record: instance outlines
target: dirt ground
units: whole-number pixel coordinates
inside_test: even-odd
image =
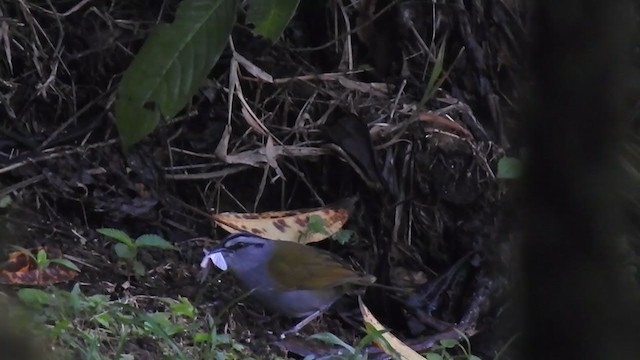
[[[78,261],[82,271],[74,281],[57,287],[69,289],[78,281],[86,294],[107,294],[111,300],[150,297],[188,298],[201,313],[216,314],[219,333],[228,333],[251,348],[254,354],[302,353],[297,343],[278,344],[277,334],[293,325],[295,320],[272,316],[242,294],[231,275],[212,276],[202,285],[196,280],[203,248],[214,244],[227,233],[214,225],[209,214],[227,211],[254,212],[320,207],[354,195],[358,199],[347,227],[357,235],[346,245],[326,241],[318,245],[354,261],[388,285],[410,287],[413,291],[401,296],[371,288],[363,299],[381,321],[417,348],[456,326],[468,335],[478,356],[494,357],[512,335],[494,330],[509,309],[508,271],[512,246],[518,240],[510,227],[517,216],[508,210],[510,182],[496,178],[498,159],[518,151],[516,131],[520,90],[513,84],[524,67],[521,45],[526,42],[523,5],[516,1],[489,0],[438,5],[416,1],[399,1],[366,28],[369,34],[345,33],[345,17],[352,26],[367,19],[353,2],[302,3],[281,40],[274,45],[253,35],[242,19],[233,31],[235,51],[280,81],[267,85],[245,71],[239,81],[248,102],[263,123],[284,145],[304,149],[277,157],[277,167],[255,154],[265,150],[265,140],[246,123],[237,104],[232,106],[228,153],[250,155],[250,164],[230,163],[215,155],[229,117],[228,88],[232,51],[228,46],[198,94],[176,119],[164,119],[157,130],[126,153],[122,150],[114,123],[113,106],[120,77],[157,21],[171,21],[178,1],[139,1],[57,2],[32,0],[0,2],[0,120],[0,199],[10,197],[11,205],[2,209],[3,241],[8,245],[49,246]],[[135,277],[113,251],[113,242],[95,231],[106,227],[120,229],[133,236],[155,233],[174,244],[179,251],[141,250],[139,258],[147,270],[145,277]],[[358,306],[349,298],[334,311],[302,331],[306,335],[328,330],[351,343],[363,334],[347,320]],[[442,68],[435,86],[427,87],[440,55]],[[140,299],[135,305],[152,311],[159,303]],[[155,347],[136,344],[153,355]]]

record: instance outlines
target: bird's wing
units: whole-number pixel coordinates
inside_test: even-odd
[[[348,284],[361,285],[367,285],[376,280],[373,276],[355,271],[340,258],[327,251],[295,243],[289,242],[277,247],[273,255],[277,261],[271,261],[267,269],[272,279],[276,279],[281,288],[289,290],[309,290],[324,289]]]

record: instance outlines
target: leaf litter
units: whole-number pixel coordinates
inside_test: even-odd
[[[346,226],[356,234],[346,245],[327,240],[318,245],[352,259],[381,280],[402,277],[394,272],[425,274],[431,280],[416,282],[416,302],[400,306],[416,312],[394,323],[393,333],[412,338],[442,334],[446,324],[492,324],[505,305],[502,296],[508,289],[501,273],[491,270],[507,266],[497,249],[508,246],[502,225],[505,188],[494,174],[499,160],[510,148],[519,110],[513,106],[522,94],[513,82],[523,63],[518,44],[523,42],[522,9],[502,1],[464,3],[456,10],[416,1],[369,2],[373,16],[352,24],[358,8],[337,4],[337,10],[303,1],[281,41],[273,45],[253,36],[245,26],[234,27],[232,42],[188,108],[172,119],[163,119],[155,132],[125,155],[119,147],[112,118],[117,80],[157,20],[169,22],[178,1],[156,2],[151,6],[119,3],[113,6],[80,2],[72,6],[54,2],[31,0],[0,3],[3,19],[0,41],[4,54],[0,97],[7,119],[0,130],[0,175],[12,205],[2,209],[3,242],[28,247],[51,246],[86,263],[76,278],[93,294],[106,294],[115,299],[131,299],[139,296],[188,297],[201,314],[216,314],[219,329],[248,344],[256,355],[284,351],[272,346],[273,335],[292,325],[287,319],[270,319],[265,327],[255,325],[266,317],[233,305],[242,294],[230,278],[200,286],[196,280],[202,248],[225,234],[211,223],[211,214],[280,212],[282,216],[293,209],[323,208],[341,199],[358,196]],[[131,234],[155,233],[172,242],[180,253],[141,249],[139,259],[148,271],[145,279],[129,278],[122,273],[110,245],[94,231],[104,227],[119,228]],[[357,330],[330,314],[306,330],[312,333],[329,329],[347,342],[362,336]],[[381,48],[358,37],[367,22],[374,24],[370,32],[395,27],[394,38],[379,37]],[[364,301],[380,321],[390,320],[382,305],[385,296]],[[155,301],[137,301],[134,305],[150,309],[160,305]],[[429,82],[435,84],[421,105]],[[395,49],[386,60],[382,49]],[[434,73],[441,52],[442,69]],[[345,115],[352,126],[339,122]],[[499,349],[501,341],[486,346]]]

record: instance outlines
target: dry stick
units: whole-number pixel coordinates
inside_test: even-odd
[[[257,212],[258,205],[261,198],[265,189],[269,171],[269,165],[263,167],[263,175],[261,179],[259,187],[258,192],[255,199],[254,198],[253,212]]]
[[[393,119],[397,110],[399,101],[402,94],[406,86],[408,80],[404,79],[403,79],[398,91],[395,97],[390,115],[389,116],[390,121]]]
[[[353,52],[352,45],[351,30],[351,26],[348,15],[344,6],[341,0],[337,0],[337,4],[339,5],[344,21],[347,32],[346,42],[345,47],[346,48],[344,52],[347,55],[348,67],[349,70],[353,70]]]
[[[325,206],[326,204],[313,187],[308,181],[302,172],[300,171],[294,166],[285,161],[284,164],[292,171],[298,175],[300,179],[304,182],[311,191],[314,196],[322,206]]]
[[[80,153],[91,149],[103,147],[113,145],[119,141],[116,139],[113,139],[103,142],[89,145],[55,152],[55,148],[49,150],[50,153],[44,155],[36,158],[28,158],[25,160],[12,164],[0,169],[0,174],[8,172],[29,164],[52,159],[71,154],[76,153]]]
[[[43,149],[61,133],[65,129],[74,121],[81,115],[87,111],[93,105],[103,98],[106,93],[101,94],[93,100],[88,103],[74,114],[59,127],[39,146],[39,149]]]
[[[92,0],[82,0],[82,1],[75,5],[70,9],[64,13],[60,13],[49,10],[46,9],[37,5],[31,4],[29,5],[31,6],[38,10],[50,15],[54,15],[58,16],[65,17],[72,14],[77,11],[87,3],[91,1]]]
[[[303,81],[317,80],[322,81],[338,81],[346,75],[356,74],[365,72],[365,70],[351,70],[353,71],[335,72],[326,73],[318,74],[312,74],[296,76],[290,77],[278,78],[273,79],[272,84],[285,84],[294,80]],[[258,78],[246,76],[240,76],[244,80],[255,82],[264,81]]]
[[[203,153],[200,153],[182,149],[174,147],[170,147],[169,150],[172,152],[176,152],[196,157],[200,157],[205,158],[214,159],[218,160],[220,158],[215,155]]]
[[[218,178],[237,173],[247,169],[251,167],[250,165],[239,165],[239,166],[228,168],[210,172],[194,174],[165,174],[165,178],[171,180],[184,180],[211,179]]]
[[[211,214],[187,203],[183,200],[175,196],[171,195],[170,199],[179,205],[207,218],[210,218]]]
[[[177,171],[183,171],[196,169],[209,168],[215,165],[217,165],[217,163],[198,163],[200,164],[181,165],[177,165],[170,167],[164,167],[165,172],[169,172],[174,173]]]
[[[22,181],[7,187],[0,190],[0,199],[4,198],[7,195],[15,191],[23,188],[38,182],[44,179],[46,177],[42,174],[35,176]]]

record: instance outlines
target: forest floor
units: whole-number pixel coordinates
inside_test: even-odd
[[[356,234],[345,244],[327,240],[317,245],[354,261],[388,285],[411,288],[403,297],[371,289],[363,300],[391,331],[422,353],[431,352],[445,358],[468,351],[482,358],[493,358],[509,345],[517,324],[496,328],[508,311],[510,254],[517,239],[510,226],[516,215],[506,211],[509,183],[498,176],[498,163],[506,154],[517,154],[516,128],[521,90],[514,85],[523,70],[524,10],[518,1],[489,0],[442,5],[415,1],[367,1],[384,15],[373,18],[351,1],[303,2],[280,41],[272,44],[255,36],[241,18],[233,30],[232,41],[189,106],[174,119],[162,121],[157,130],[127,152],[122,150],[113,117],[119,79],[156,23],[171,21],[179,1],[107,2],[29,0],[0,2],[0,240],[6,257],[18,247],[32,250],[41,271],[50,268],[50,279],[30,279],[8,261],[2,266],[3,293],[15,309],[10,328],[29,328],[27,343],[53,358],[130,359],[185,358],[271,358],[334,354],[340,347],[327,334],[324,341],[305,340],[309,335],[329,332],[353,346],[366,335],[358,325],[357,302],[352,297],[293,337],[282,340],[277,336],[296,321],[270,314],[244,294],[231,275],[215,273],[202,284],[197,279],[203,251],[228,234],[212,222],[211,214],[229,211],[249,213],[322,207],[347,198],[357,198],[346,228]],[[176,249],[141,248],[132,262],[119,257],[113,240],[95,231],[101,228],[119,229],[134,238],[152,233],[170,242]],[[283,147],[275,149],[248,121],[238,103],[229,104],[230,67],[234,62],[240,69],[239,82],[247,104]],[[247,64],[263,70],[275,80],[271,84],[258,79]],[[80,271],[76,274],[59,262],[46,262],[57,258],[72,262]],[[373,359],[381,353],[367,343],[362,345]],[[461,330],[448,342],[441,342],[454,328]],[[225,156],[220,156],[221,143],[226,141]]]

